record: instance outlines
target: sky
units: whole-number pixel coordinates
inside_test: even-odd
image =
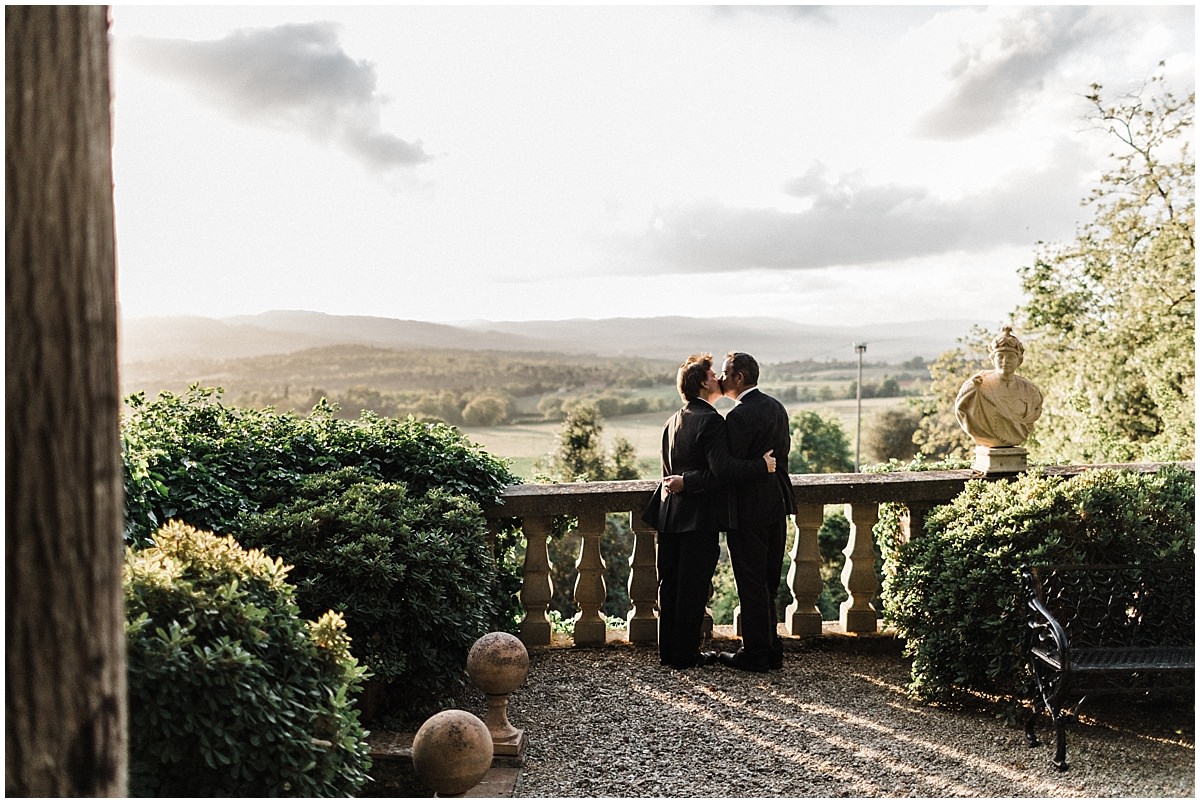
[[[1033,262],[1041,243],[1070,243],[1088,211],[1081,204],[1120,145],[1087,117],[1092,83],[1114,98],[1142,87],[1159,69],[1177,94],[1194,90],[1194,6],[969,6],[406,5],[369,6],[116,5],[112,11],[114,170],[120,303],[124,317],[191,315],[218,317],[291,309],[441,322],[666,316],[782,318],[804,324],[859,325],[945,318],[1003,324],[1022,299],[1018,269]]]

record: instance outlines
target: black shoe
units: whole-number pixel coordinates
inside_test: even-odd
[[[783,660],[782,656],[775,655],[770,658],[769,663],[769,668],[772,670],[778,670],[782,669],[783,664]]]
[[[698,667],[707,666],[717,662],[718,658],[716,652],[704,651],[696,654],[694,658],[690,660],[677,663],[668,663],[671,667],[677,670],[683,670]]]
[[[719,654],[718,661],[723,665],[740,670],[760,673],[764,673],[768,671],[768,662],[761,659],[757,661],[749,657],[744,651],[740,650],[737,652],[723,652]]]

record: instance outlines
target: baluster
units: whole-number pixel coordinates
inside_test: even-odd
[[[526,542],[522,585],[520,595],[526,614],[520,626],[519,634],[523,643],[530,646],[551,644],[551,627],[547,614],[553,591],[547,543],[552,525],[552,518],[547,516],[528,516],[523,519],[522,527]]]
[[[878,505],[874,503],[846,504],[846,514],[851,523],[849,541],[844,552],[847,558],[841,577],[849,595],[848,599],[841,604],[840,617],[842,627],[845,632],[876,632],[878,628],[876,612],[871,602],[878,585],[875,569],[875,553],[873,543],[873,527],[878,519]]]
[[[902,544],[923,537],[925,530],[925,521],[927,513],[935,506],[931,503],[923,502],[908,502],[905,513],[901,515],[900,521],[901,527],[900,540]]]
[[[787,577],[793,600],[787,608],[787,632],[792,636],[819,635],[822,629],[822,616],[817,603],[824,586],[820,573],[821,559],[819,547],[818,533],[823,521],[824,513],[823,504],[798,504],[796,510],[796,537],[790,554],[791,564]]]
[[[590,644],[605,644],[607,636],[606,623],[600,611],[606,597],[604,574],[605,567],[600,550],[600,541],[605,525],[605,512],[584,511],[579,514],[576,532],[582,536],[579,556],[576,566],[578,572],[574,598],[579,611],[574,620],[574,640],[577,645]]]
[[[642,523],[638,514],[634,511],[631,515],[631,526],[634,536],[634,547],[629,559],[631,569],[628,584],[629,597],[633,606],[627,617],[628,637],[631,643],[657,644],[657,615],[658,581],[656,559],[656,531]]]

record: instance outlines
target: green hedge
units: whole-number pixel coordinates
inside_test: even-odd
[[[382,482],[351,468],[307,478],[299,484],[292,499],[263,513],[243,517],[239,526],[239,541],[283,557],[296,566],[293,575],[304,615],[328,608],[344,611],[356,653],[379,679],[401,685],[412,718],[449,706],[456,692],[464,688],[466,656],[474,642],[488,631],[499,613],[497,600],[503,595],[486,536],[486,522],[477,503],[436,488],[415,495],[402,483]]]
[[[305,416],[224,405],[219,389],[194,387],[180,396],[163,391],[153,402],[140,393],[126,398],[128,412],[122,423],[126,502],[126,540],[143,546],[158,527],[175,518],[215,532],[233,533],[241,515],[260,512],[290,498],[304,477],[348,467],[387,482],[404,482],[414,495],[438,488],[485,503],[495,500],[504,487],[519,481],[501,461],[465,439],[457,429],[446,424],[390,419],[367,413],[352,422],[336,419],[336,408],[323,402]]]
[[[971,481],[955,500],[928,513],[925,536],[908,543],[884,549],[887,564],[884,588],[885,618],[905,640],[913,661],[910,690],[922,699],[948,701],[965,689],[1024,698],[1031,692],[1024,653],[1026,612],[1020,576],[1021,564],[1082,563],[1135,563],[1195,555],[1195,473],[1172,465],[1153,474],[1105,469],[1093,470],[1069,479],[1043,476],[1033,470],[1009,481]]]
[[[150,544],[158,527],[171,519],[236,537],[242,544],[261,548],[294,566],[300,613],[311,618],[330,608],[343,614],[357,654],[374,674],[371,694],[395,685],[405,690],[397,710],[380,713],[413,719],[453,696],[461,686],[467,651],[474,640],[492,630],[514,630],[520,615],[519,531],[511,527],[495,535],[492,547],[481,507],[517,480],[500,461],[447,425],[383,418],[367,412],[355,421],[338,420],[334,407],[320,403],[308,417],[224,405],[217,390],[194,387],[181,396],[163,392],[153,403],[140,394],[127,399],[129,411],[123,423],[127,540],[136,545]]]
[[[351,656],[341,617],[329,611],[316,622],[301,620],[284,564],[255,550],[245,551],[234,541],[175,522],[154,534],[155,547],[127,550],[125,577],[130,755],[129,782],[131,795],[164,797],[271,796],[321,797],[354,795],[368,780],[368,748],[352,695],[360,690],[364,671]]]

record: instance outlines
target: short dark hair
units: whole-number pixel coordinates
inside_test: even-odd
[[[691,354],[679,367],[677,377],[677,387],[681,397],[686,401],[690,401],[699,397],[702,385],[705,381],[712,366],[712,353]]]
[[[743,374],[744,382],[747,386],[757,386],[759,378],[759,366],[756,360],[748,353],[731,351],[725,356],[729,366],[728,373],[736,374]]]

